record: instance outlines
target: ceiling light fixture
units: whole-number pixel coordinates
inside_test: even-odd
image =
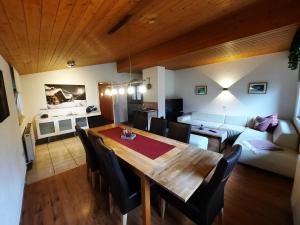
[[[106,87],[105,94],[105,95],[112,96],[118,94],[122,95],[125,94],[125,87],[127,90],[127,94],[131,95],[135,93],[136,89],[135,87],[138,87],[138,92],[143,93],[145,93],[147,90],[145,83],[147,81],[143,80],[133,80],[132,77],[132,66],[131,62],[130,45],[130,36],[128,36],[128,51],[129,71],[129,78],[130,78],[129,82],[121,83],[114,83],[116,84],[111,83],[111,85]],[[119,25],[123,26],[127,21],[130,18],[124,18],[124,21],[121,21],[120,24],[117,24],[115,29],[119,29],[120,27]],[[147,86],[149,90],[151,88],[150,79],[149,77]],[[130,34],[129,29],[128,27],[128,35]],[[114,28],[112,32],[115,32]]]
[[[71,60],[67,62],[67,66],[68,68],[72,68],[76,67],[76,64],[74,60]]]

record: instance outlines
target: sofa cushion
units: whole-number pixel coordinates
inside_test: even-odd
[[[272,132],[275,130],[279,122],[278,115],[279,114],[274,114],[269,116],[265,117],[267,118],[270,118],[271,120],[271,122],[267,130],[267,131]]]
[[[296,150],[297,148],[298,150],[298,135],[294,127],[291,122],[283,120],[280,120],[277,127],[274,132],[273,135],[273,142],[278,145],[282,147],[284,147]]]
[[[257,116],[255,119],[254,123],[254,127],[252,127],[256,130],[264,132],[265,131],[269,128],[270,124],[272,124],[272,119],[270,118],[263,117]]]
[[[192,120],[199,120],[213,122],[218,123],[222,123],[220,124],[224,123],[225,119],[225,115],[217,114],[212,114],[197,112],[193,112],[192,115]]]
[[[234,140],[247,128],[244,126],[235,125],[229,124],[224,124],[220,126],[219,129],[226,130],[227,132],[227,138],[233,140]]]
[[[247,117],[239,116],[234,116],[226,115],[225,118],[224,124],[225,122],[225,124],[229,124],[241,126],[245,127],[247,123]]]
[[[195,120],[191,120],[191,124],[194,125],[200,126],[203,125],[205,127],[214,129],[218,129],[222,124],[222,123],[213,122],[211,121]]]

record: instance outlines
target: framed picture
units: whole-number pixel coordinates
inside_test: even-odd
[[[255,83],[249,83],[248,93],[251,94],[266,94],[267,88],[267,82],[257,82]]]
[[[0,72],[0,123],[2,122],[10,115],[9,110],[7,99],[5,87],[3,75],[1,69]]]
[[[48,109],[62,108],[75,107],[83,107],[87,105],[86,96],[85,85],[76,85],[54,84],[45,84],[45,90],[47,105]]]
[[[205,85],[199,85],[195,86],[195,94],[198,95],[206,95],[207,93],[207,86]]]

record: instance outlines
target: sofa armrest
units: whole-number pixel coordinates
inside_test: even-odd
[[[191,120],[191,115],[182,115],[184,116],[177,117],[177,121],[179,122],[186,123],[186,122]]]
[[[279,120],[279,123],[275,130],[273,134],[273,142],[278,145],[284,147],[291,149],[298,150],[298,141],[299,137],[297,132],[291,122],[283,120]]]

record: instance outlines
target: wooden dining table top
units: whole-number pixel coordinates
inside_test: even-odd
[[[165,137],[137,129],[132,128],[122,124],[110,124],[108,125],[89,129],[95,134],[102,137],[106,146],[113,150],[118,157],[125,161],[134,168],[134,170],[147,176],[162,187],[171,192],[182,200],[186,202],[201,184],[207,176],[215,167],[223,155],[218,153],[202,149]],[[174,148],[164,154],[153,160],[136,151],[125,146],[99,132],[107,130],[115,127],[119,127],[123,129],[130,128],[134,133],[174,146]]]

